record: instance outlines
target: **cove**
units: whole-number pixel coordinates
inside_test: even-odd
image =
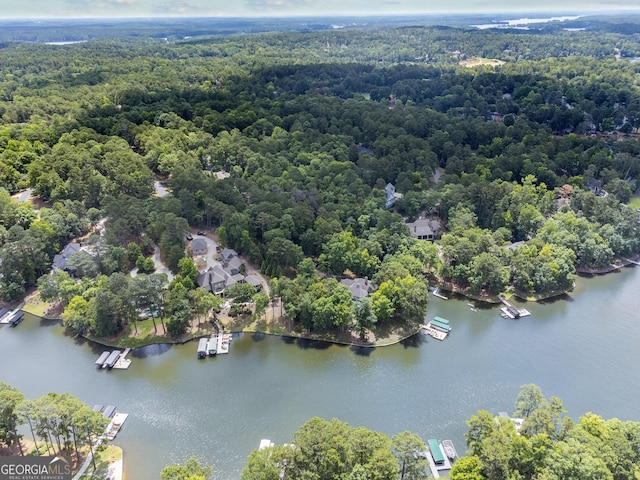
[[[312,416],[335,418],[392,435],[407,429],[424,438],[451,438],[460,453],[464,452],[465,420],[479,409],[511,412],[521,384],[538,383],[547,397],[553,395],[562,399],[569,415],[575,419],[590,410],[606,418],[638,421],[637,400],[640,396],[640,354],[639,267],[629,267],[606,275],[578,279],[575,290],[562,299],[546,303],[526,303],[533,316],[514,320],[500,318],[499,306],[485,306],[472,311],[465,300],[431,298],[427,320],[437,315],[451,320],[453,331],[443,343],[421,333],[393,347],[359,348],[270,336],[245,334],[235,337],[228,355],[198,361],[194,341],[184,345],[154,345],[134,351],[130,369],[125,371],[98,371],[93,364],[103,347],[66,335],[60,324],[28,316],[17,328],[0,327],[0,380],[19,388],[30,399],[53,391],[70,392],[89,404],[112,404],[131,415],[115,442],[124,448],[125,478],[137,480],[158,479],[160,470],[166,465],[185,461],[192,453],[202,462],[212,465],[217,480],[236,480],[250,451],[257,448],[262,437],[279,444],[291,441],[293,433]]]

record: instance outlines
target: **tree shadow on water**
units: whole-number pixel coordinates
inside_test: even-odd
[[[371,355],[376,348],[374,347],[366,347],[354,345],[349,347],[350,351],[359,356],[368,357]]]
[[[265,340],[266,336],[266,334],[257,332],[254,332],[251,337],[254,342],[259,342]]]
[[[163,354],[170,350],[172,346],[171,344],[152,344],[132,350],[132,356],[136,358],[143,358],[155,356]]]
[[[417,348],[424,344],[428,343],[428,335],[421,333],[423,332],[419,332],[401,341],[400,343],[405,349],[410,348]]]
[[[310,339],[298,338],[295,343],[301,349],[307,349],[324,350],[329,348],[333,343],[323,341],[315,340]]]

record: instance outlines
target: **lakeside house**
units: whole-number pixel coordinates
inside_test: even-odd
[[[224,295],[224,290],[237,283],[249,283],[256,287],[261,286],[260,280],[255,275],[245,276],[243,272],[244,268],[244,263],[235,251],[231,249],[225,248],[219,254],[220,265],[215,265],[199,273],[197,280],[197,285],[212,293]]]
[[[367,277],[363,278],[360,277],[352,279],[344,279],[339,282],[347,287],[352,295],[353,300],[356,301],[369,296],[372,293],[377,290],[377,286],[370,281]]]
[[[52,264],[53,271],[62,270],[67,272],[72,273],[67,266],[67,262],[72,255],[81,251],[80,244],[72,242],[66,245],[60,254],[55,254]]]
[[[441,226],[438,220],[419,217],[416,221],[405,223],[409,229],[411,236],[420,240],[427,240],[432,241],[438,238],[441,230]]]

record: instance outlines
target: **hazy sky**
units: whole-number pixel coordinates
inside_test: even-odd
[[[0,18],[69,17],[143,17],[166,16],[236,16],[259,15],[295,15],[376,14],[490,12],[513,13],[548,11],[575,13],[629,9],[640,10],[640,0],[174,0],[0,0]]]

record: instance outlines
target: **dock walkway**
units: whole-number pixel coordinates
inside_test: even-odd
[[[126,358],[126,357],[129,353],[131,350],[131,348],[126,348],[124,352],[119,356],[117,361],[113,367],[113,368],[118,369],[128,369],[131,363],[131,360]]]
[[[531,314],[527,309],[523,308],[518,308],[513,305],[506,300],[501,294],[499,298],[505,306],[500,309],[502,313],[500,314],[504,317],[514,319],[531,315]]]

